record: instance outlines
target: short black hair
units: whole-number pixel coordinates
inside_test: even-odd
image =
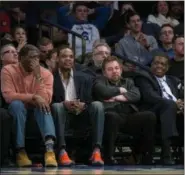
[[[124,18],[127,25],[130,21],[130,18],[136,15],[140,17],[140,15],[136,12],[132,10],[129,9],[124,16]]]
[[[20,50],[19,55],[20,57],[24,57],[27,56],[30,51],[38,51],[36,52],[40,53],[39,49],[35,46],[30,44],[27,44]]]
[[[75,2],[75,3],[73,7],[73,10],[71,11],[76,12],[77,7],[80,6],[84,6],[88,7],[87,3],[86,3],[82,1],[79,1]]]
[[[52,55],[55,53],[57,53],[58,56],[57,50],[58,51],[55,47],[54,49],[49,51],[46,56],[46,60],[51,60]]]
[[[158,14],[157,8],[158,4],[160,1],[158,1],[152,6],[152,10],[151,14],[153,14],[155,16],[159,15]],[[165,1],[167,3],[169,10],[168,12],[166,16],[169,17],[167,16],[171,16],[170,15],[169,11],[170,11],[170,6],[169,2]]]
[[[62,45],[58,47],[57,50],[57,54],[59,57],[60,52],[65,49],[69,49],[74,53],[72,48],[68,45]]]
[[[18,28],[22,28],[25,32],[27,34],[26,28],[22,25],[18,25],[14,27],[11,32],[11,33],[14,38],[15,32]]]
[[[166,59],[169,65],[170,61],[168,54],[164,52],[160,51],[157,52],[153,53],[152,56],[152,63],[154,61],[156,57],[161,57],[166,58]]]
[[[38,40],[37,44],[37,47],[49,45],[47,44],[53,44],[53,43],[51,39],[46,37],[42,37]]]
[[[166,23],[168,24],[163,24],[161,27],[160,32],[161,32],[163,28],[168,27],[170,27],[173,31],[174,33],[174,27],[170,24]]]
[[[184,35],[175,35],[173,38],[172,43],[176,43],[174,42],[179,38],[184,38]]]

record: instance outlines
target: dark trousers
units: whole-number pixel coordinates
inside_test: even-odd
[[[12,118],[5,109],[1,108],[0,109],[0,164],[2,165],[5,159],[9,157],[8,156],[10,140],[12,125]]]
[[[123,115],[115,112],[107,112],[105,116],[105,127],[104,134],[105,138],[104,151],[104,157],[109,158],[113,156],[115,147],[115,143],[117,136],[118,132],[126,133],[136,138],[139,138],[140,142],[136,142],[140,144],[136,146],[137,150],[134,151],[137,153],[142,153],[140,154],[147,153],[152,153],[153,149],[156,120],[156,116],[151,112],[145,111],[147,112],[140,112],[132,114],[128,116]]]
[[[165,99],[163,100],[162,100],[152,108],[150,110],[155,113],[157,117],[159,117],[160,120],[161,130],[162,139],[166,139],[174,136],[178,136],[178,134],[176,124],[177,106],[175,102],[171,100],[167,100]]]
[[[154,112],[158,118],[160,122],[160,127],[162,139],[162,157],[168,157],[171,155],[170,150],[171,138],[175,136],[178,136],[178,134],[176,122],[177,110],[177,106],[175,102],[171,100],[168,100],[164,99],[160,101],[158,103],[149,110],[153,112]]]
[[[56,129],[57,138],[58,146],[59,148],[64,147],[65,147],[66,143],[65,142],[65,135],[66,125],[68,120],[72,122],[72,128],[78,128],[89,127],[87,126],[88,120],[91,124],[92,126],[92,130],[93,142],[92,140],[93,145],[96,145],[101,146],[102,142],[103,133],[104,129],[104,108],[102,103],[97,101],[93,102],[81,113],[82,114],[76,116],[76,115],[69,114],[69,113],[64,106],[63,103],[54,103],[52,106],[52,113],[54,118]]]
[[[176,125],[177,123],[177,129],[179,134],[180,144],[183,145],[184,145],[184,114],[182,113],[178,114],[177,113],[176,123],[177,121]]]

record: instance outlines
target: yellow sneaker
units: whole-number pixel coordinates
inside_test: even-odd
[[[49,151],[45,153],[45,167],[57,167],[58,165],[56,160],[55,153],[53,151]]]
[[[24,151],[19,151],[21,152],[17,153],[16,158],[16,162],[19,167],[28,167],[32,166],[32,162],[28,157],[26,152]]]

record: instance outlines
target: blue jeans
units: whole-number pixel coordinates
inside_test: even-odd
[[[11,102],[8,109],[9,112],[13,117],[16,127],[16,148],[25,147],[25,126],[27,118],[27,114],[29,110],[26,109],[23,102],[19,100],[15,100]],[[55,139],[55,128],[52,116],[50,115],[52,114],[46,114],[39,109],[38,108],[34,108],[34,115],[37,123],[41,132],[43,138],[44,140],[46,136],[53,136]]]
[[[86,123],[86,120],[88,116],[92,125],[93,145],[97,145],[101,146],[102,142],[103,133],[104,129],[104,122],[105,118],[104,113],[104,107],[102,103],[98,101],[94,101],[88,106],[84,112],[84,113],[79,114],[79,116],[75,116],[71,114],[70,115],[64,106],[63,103],[56,103],[52,104],[52,110],[54,119],[56,123],[56,132],[58,141],[58,145],[59,147],[64,146],[66,145],[65,140],[65,127],[67,119],[69,118],[73,119],[75,124],[78,125],[80,125],[80,123]],[[83,124],[82,127],[84,127]]]

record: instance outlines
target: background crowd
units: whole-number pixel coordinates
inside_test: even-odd
[[[153,151],[156,133],[161,136],[161,164],[174,165],[170,147],[173,140],[179,139],[181,144],[184,145],[184,1],[135,2],[101,1],[77,2],[73,1],[35,2],[1,2],[0,7],[0,46],[1,68],[1,94],[0,107],[1,131],[1,165],[8,165],[9,149],[13,147],[16,155],[16,164],[20,167],[31,166],[32,162],[26,152],[25,135],[26,122],[29,115],[35,116],[45,147],[44,160],[45,166],[67,166],[75,164],[68,154],[65,138],[65,131],[69,128],[87,128],[91,125],[92,137],[92,145],[90,159],[91,164],[98,165],[111,164],[117,164],[114,155],[115,143],[119,131],[134,136],[135,143],[132,150],[136,164],[153,164]],[[73,48],[72,34],[65,31],[72,31],[81,35],[85,41],[85,58],[82,63],[82,41],[76,37],[74,50]],[[41,19],[46,19],[52,23],[60,25],[68,30],[64,31],[55,26],[41,25]]]

